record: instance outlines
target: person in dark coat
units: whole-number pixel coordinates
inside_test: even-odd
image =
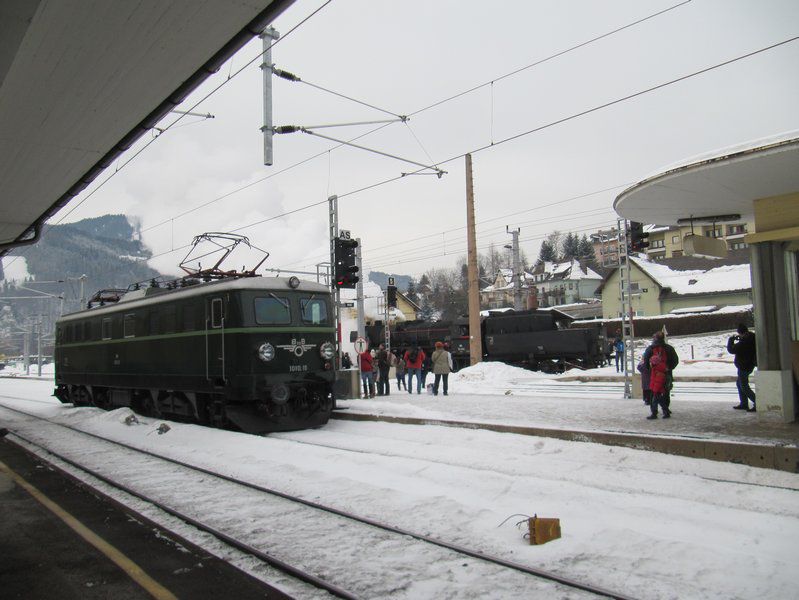
[[[395,357],[395,365],[396,373],[395,371],[398,387],[398,391],[404,388],[407,390],[407,386],[405,382],[405,362],[402,357],[402,353],[398,351]]]
[[[380,344],[376,356],[378,373],[379,373],[377,384],[377,396],[390,395],[389,375],[390,367],[391,366],[390,361],[389,354],[386,350],[384,344]]]
[[[651,406],[652,392],[650,388],[650,369],[649,364],[644,362],[643,357],[637,366],[638,371],[641,373],[641,380],[644,405]]]
[[[737,378],[736,382],[739,398],[739,405],[732,408],[752,412],[756,412],[756,396],[749,383],[749,377],[757,364],[755,335],[749,330],[745,324],[739,323],[737,330],[737,334],[730,337],[727,343],[728,352],[735,355],[734,363],[737,369]],[[749,407],[749,399],[752,403],[752,408]]]
[[[343,358],[342,356],[341,368],[344,369],[348,369],[352,368],[352,362],[350,357],[348,353],[344,353]]]
[[[643,362],[649,366],[649,387],[652,393],[650,408],[651,414],[646,419],[658,419],[658,406],[662,408],[663,418],[671,417],[670,402],[670,391],[673,384],[673,371],[679,363],[679,358],[674,348],[665,342],[665,335],[661,330],[653,335],[652,344],[644,351]]]
[[[432,369],[432,363],[430,355],[426,355],[422,363],[421,370],[421,376],[422,388],[426,390],[426,378],[428,374]]]
[[[623,338],[620,331],[617,331],[616,336],[613,341],[613,349],[615,352],[615,360],[616,372],[624,372],[625,370],[624,362],[625,346]]]

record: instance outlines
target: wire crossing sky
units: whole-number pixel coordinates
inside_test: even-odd
[[[58,219],[74,220],[117,211],[141,220],[143,241],[155,251],[154,268],[175,273],[174,253],[202,231],[238,231],[272,253],[268,267],[307,269],[327,256],[327,197],[338,194],[341,226],[362,239],[365,266],[375,268],[395,265],[397,272],[417,275],[432,266],[453,266],[465,249],[465,180],[462,156],[473,152],[479,246],[507,243],[504,226],[522,227],[522,248],[532,260],[543,237],[551,230],[587,232],[614,222],[612,202],[619,189],[668,165],[708,151],[799,128],[796,107],[799,96],[799,4],[790,0],[696,0],[681,3],[634,0],[576,1],[561,6],[541,1],[507,1],[489,6],[472,0],[404,1],[401,12],[388,0],[355,0],[328,3],[299,0],[273,24],[282,35],[272,54],[275,65],[299,76],[309,86],[274,78],[275,124],[351,123],[385,118],[385,111],[411,117],[404,123],[348,128],[345,136],[328,128],[329,135],[447,171],[442,178],[417,176],[399,161],[309,135],[276,136],[274,167],[262,166],[260,40],[247,47],[180,107],[212,113],[216,117],[193,126],[168,129],[134,158],[100,188],[93,188]]]

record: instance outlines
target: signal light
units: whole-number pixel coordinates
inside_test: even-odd
[[[357,265],[357,249],[359,244],[356,240],[348,239],[336,238],[334,242],[334,283],[336,288],[347,288],[351,289],[355,288],[359,278],[357,275],[359,269]]]
[[[641,252],[651,245],[647,240],[650,234],[643,231],[643,223],[631,221],[629,223],[628,235],[629,249],[635,252]]]
[[[393,308],[397,306],[397,286],[388,285],[386,290],[387,302],[388,306]]]

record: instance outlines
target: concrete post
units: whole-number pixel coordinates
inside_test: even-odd
[[[797,393],[792,373],[791,350],[791,332],[786,271],[786,253],[785,244],[780,242],[761,242],[750,245],[751,259],[751,271],[758,367],[755,377],[757,400],[757,410],[759,414],[769,413],[778,415],[785,422],[796,421]]]

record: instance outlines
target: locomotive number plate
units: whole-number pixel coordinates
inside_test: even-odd
[[[290,365],[289,368],[289,372],[305,372],[309,369],[307,365]]]

